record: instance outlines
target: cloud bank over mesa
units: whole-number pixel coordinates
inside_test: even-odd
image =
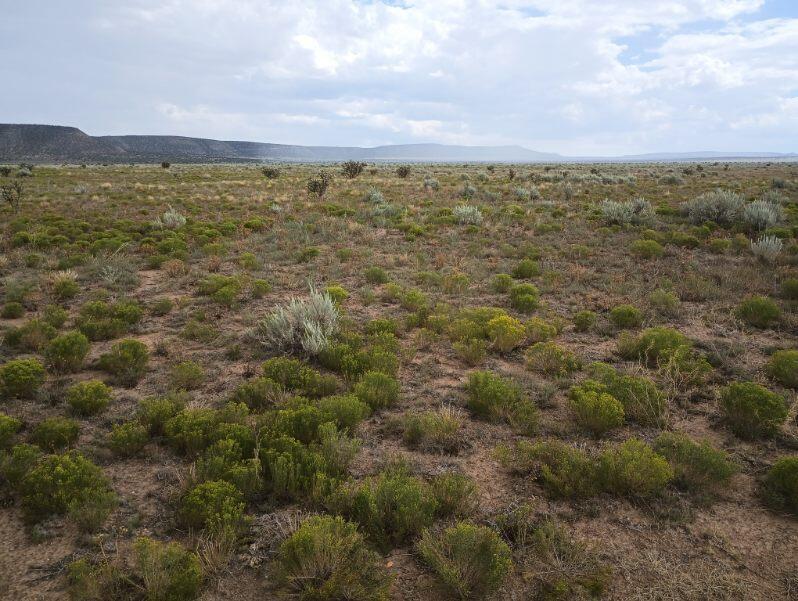
[[[618,0],[393,1],[131,0],[123,3],[82,0],[67,3],[33,0],[5,5],[0,23],[0,49],[4,58],[0,112],[4,122],[74,125],[91,134],[169,134],[296,144],[369,146],[424,142],[478,145],[516,144],[551,152],[586,155],[698,150],[795,152],[798,138],[798,5],[792,0]]]

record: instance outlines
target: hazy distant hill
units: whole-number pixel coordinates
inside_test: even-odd
[[[50,125],[0,124],[0,162],[80,163],[85,162],[196,162],[277,161],[338,161],[347,160],[380,161],[468,162],[481,161],[512,162],[619,161],[656,161],[790,158],[797,156],[774,153],[723,153],[719,152],[663,153],[617,157],[568,157],[556,154],[538,152],[519,146],[467,146],[432,144],[385,145],[371,148],[322,146],[306,146],[240,141],[226,141],[178,136],[144,135],[109,136],[89,136],[77,128]]]

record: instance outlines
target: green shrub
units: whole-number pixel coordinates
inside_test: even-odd
[[[90,343],[88,339],[85,335],[78,331],[71,331],[63,334],[54,338],[45,349],[44,354],[48,364],[53,370],[60,372],[74,372],[80,370],[87,355],[90,349]]]
[[[346,599],[352,601],[389,601],[391,578],[384,570],[381,558],[367,547],[356,525],[345,521],[341,517],[323,516],[311,516],[304,521],[296,531],[280,544],[275,561],[278,582],[290,593],[309,601],[334,601]]]
[[[436,574],[445,588],[453,595],[460,599],[484,599],[499,589],[513,567],[511,550],[496,532],[486,526],[478,526],[465,522],[461,522],[438,533],[426,529],[417,544],[416,549],[423,562]]]
[[[512,447],[500,446],[497,451],[500,462],[512,471],[524,474],[530,474],[537,479],[550,496],[560,498],[586,498],[594,496],[600,489],[599,476],[596,462],[583,451],[558,441],[544,441],[534,444],[527,441],[520,441]]]
[[[376,266],[368,267],[364,272],[364,276],[367,282],[373,284],[384,284],[388,282],[388,276],[384,269]]]
[[[153,435],[161,435],[165,433],[165,426],[168,421],[182,410],[186,403],[186,397],[179,394],[171,394],[163,397],[152,397],[144,399],[139,403],[138,416],[141,422],[148,427],[149,431]]]
[[[149,434],[147,428],[137,421],[130,421],[119,424],[115,424],[108,436],[107,443],[108,448],[117,456],[126,457],[134,456],[143,450],[149,439]]]
[[[248,498],[253,498],[261,492],[263,486],[260,461],[254,458],[246,458],[241,445],[233,439],[221,439],[209,446],[195,465],[195,471],[198,481],[222,480],[231,483]]]
[[[788,414],[787,404],[783,397],[753,382],[736,382],[721,389],[720,396],[720,407],[725,420],[733,432],[741,438],[750,439],[773,436],[785,421]]]
[[[771,507],[798,515],[798,456],[782,457],[776,461],[765,476],[762,487],[765,500]]]
[[[338,385],[334,376],[322,374],[296,359],[285,357],[276,357],[266,361],[263,365],[263,375],[288,389],[310,397],[321,397],[334,393]]]
[[[23,316],[25,312],[24,306],[19,302],[14,301],[10,301],[5,303],[0,311],[0,317],[7,319],[15,319],[19,318]]]
[[[659,287],[648,296],[648,302],[655,311],[664,316],[674,317],[678,315],[680,307],[680,298],[674,293]]]
[[[60,301],[68,300],[75,297],[81,289],[75,280],[69,277],[62,277],[55,280],[52,285],[52,293],[54,298]]]
[[[526,337],[526,330],[523,324],[519,321],[507,315],[500,315],[487,322],[486,331],[494,349],[501,353],[509,352],[522,343]]]
[[[100,369],[110,374],[119,385],[132,388],[144,376],[149,358],[149,352],[146,345],[139,341],[132,339],[126,339],[114,344],[109,352],[101,356],[98,364]]]
[[[779,322],[781,318],[781,311],[778,305],[771,298],[759,296],[755,296],[742,301],[735,310],[736,317],[747,324],[757,328],[767,328]]]
[[[427,452],[457,453],[462,444],[462,419],[457,411],[446,405],[439,410],[406,414],[402,419],[403,439],[405,444],[411,448]]]
[[[90,380],[80,382],[73,385],[66,391],[66,398],[67,402],[75,413],[82,416],[89,416],[97,414],[104,411],[111,399],[111,395],[112,389],[99,380]]]
[[[76,442],[79,436],[80,426],[76,421],[68,418],[58,417],[51,417],[43,420],[36,425],[31,435],[31,440],[36,444],[42,448],[53,452],[70,446]]]
[[[798,300],[798,278],[787,278],[783,280],[781,284],[780,291],[781,297],[787,300]]]
[[[398,381],[394,378],[381,372],[367,372],[361,378],[355,386],[353,392],[358,399],[369,406],[374,411],[387,408],[393,406],[398,399],[400,386]]]
[[[66,310],[56,305],[47,305],[43,311],[43,318],[45,322],[54,328],[61,328],[66,322],[68,318],[68,314]]]
[[[576,313],[573,318],[574,327],[577,332],[585,332],[591,329],[597,321],[597,315],[595,312],[587,310],[583,310]]]
[[[559,329],[557,325],[548,322],[541,318],[536,317],[532,317],[525,323],[526,336],[527,340],[532,343],[543,342],[553,339],[558,335]]]
[[[509,291],[513,283],[513,279],[511,275],[502,273],[494,275],[491,284],[491,286],[494,292],[501,293],[505,293]]]
[[[774,353],[770,358],[765,368],[767,375],[783,386],[795,389],[798,388],[798,350],[782,350]]]
[[[182,498],[179,514],[181,523],[188,528],[205,529],[213,533],[239,532],[244,522],[244,503],[242,493],[231,483],[224,481],[206,481],[192,489]]]
[[[230,437],[236,439],[247,452],[251,452],[254,448],[254,431],[243,423],[246,416],[246,406],[229,404],[226,408],[219,411],[207,408],[189,408],[180,410],[163,424],[163,430],[170,442],[179,452],[190,455],[198,453],[217,440]]]
[[[38,463],[44,455],[42,451],[37,446],[23,443],[13,446],[8,453],[4,453],[0,452],[0,473],[12,487],[17,487],[23,479]]]
[[[654,496],[661,493],[674,476],[674,471],[665,458],[658,454],[646,443],[637,439],[631,439],[603,452],[599,460],[601,477],[605,490],[618,495],[644,498]]]
[[[663,392],[657,387],[655,383],[645,377],[621,374],[610,366],[602,363],[595,363],[590,366],[591,375],[599,381],[586,381],[582,386],[590,388],[599,393],[608,393],[623,404],[625,417],[642,425],[653,426],[663,426],[666,420],[667,400]]]
[[[370,409],[368,405],[361,401],[355,396],[351,394],[330,396],[319,399],[315,404],[324,417],[324,421],[334,421],[339,428],[346,430],[353,431],[361,421],[370,415]]]
[[[270,378],[264,377],[257,377],[249,380],[239,385],[234,391],[231,396],[231,402],[238,403],[245,403],[252,411],[262,411],[273,406],[276,401],[280,399],[285,395],[284,388]]]
[[[553,342],[541,342],[533,345],[528,349],[525,356],[527,368],[531,370],[543,373],[552,376],[565,376],[581,368],[581,361],[574,353]]]
[[[177,390],[193,390],[199,388],[202,384],[204,377],[204,372],[201,366],[193,361],[185,361],[172,366],[169,376],[171,387]]]
[[[641,311],[632,305],[620,305],[615,307],[610,311],[609,318],[613,325],[621,329],[638,328],[642,323],[643,319],[643,315]]]
[[[45,369],[37,359],[15,359],[7,362],[0,367],[0,395],[4,398],[32,398],[43,384],[45,377]]]
[[[665,327],[654,327],[646,329],[636,337],[630,337],[623,332],[618,342],[618,353],[625,359],[641,360],[650,366],[656,366],[661,359],[666,359],[668,354],[683,346],[691,347],[691,342],[687,337],[677,330]]]
[[[395,467],[376,476],[354,485],[345,485],[334,494],[332,502],[335,508],[349,519],[358,523],[371,540],[381,548],[385,550],[401,545],[427,527],[431,525],[438,509],[436,500],[428,484],[423,481],[408,474],[406,470],[400,467]]]
[[[605,392],[599,392],[593,387],[579,386],[571,388],[570,395],[570,408],[578,425],[595,436],[600,437],[607,432],[622,425],[624,420],[624,409],[622,404],[613,396]]]
[[[527,279],[536,277],[540,275],[540,268],[537,262],[532,259],[526,258],[520,261],[513,270],[512,275],[514,278],[521,279]]]
[[[539,298],[539,291],[537,287],[532,284],[524,283],[513,285],[510,289],[509,293],[510,299],[510,303],[513,308],[523,313],[529,314],[536,310],[540,305]]]
[[[514,428],[524,433],[531,434],[536,431],[538,422],[538,412],[533,400],[524,395],[519,386],[513,381],[487,371],[476,371],[471,373],[465,387],[468,407],[477,417],[494,421],[506,421]]]
[[[654,240],[648,240],[640,239],[633,242],[630,247],[631,252],[636,256],[646,259],[649,259],[661,257],[664,253],[664,249],[661,244]]]
[[[97,500],[101,501],[107,516],[113,508],[113,504],[108,504],[110,489],[109,483],[101,469],[75,450],[62,455],[52,455],[45,457],[22,479],[21,486],[22,506],[26,519],[32,522],[37,522],[53,514],[73,513],[83,507],[93,507],[98,505]]]
[[[667,432],[660,435],[656,440],[653,447],[656,452],[666,458],[674,469],[675,482],[684,488],[693,492],[710,492],[727,484],[729,480],[736,472],[737,468],[728,458],[727,454],[721,450],[715,448],[707,441],[696,442],[684,434]]]
[[[470,477],[459,473],[448,472],[436,476],[431,483],[432,493],[437,505],[437,515],[441,517],[467,517],[473,514],[477,509],[479,502],[478,492],[476,484]]]
[[[197,555],[176,542],[164,543],[140,536],[133,545],[135,573],[141,581],[148,601],[191,601],[198,596],[203,579],[201,564]]]
[[[12,328],[7,329],[4,336],[4,341],[7,346],[23,351],[32,352],[39,352],[46,347],[50,340],[54,338],[57,334],[56,328],[39,318],[30,320],[20,327]]]
[[[23,423],[19,420],[0,412],[0,450],[10,447],[14,437],[21,427]]]
[[[158,317],[166,315],[172,311],[174,304],[171,299],[167,298],[162,298],[154,302],[150,307],[150,313],[154,316]]]
[[[77,328],[92,341],[107,340],[118,337],[130,331],[133,326],[139,322],[143,315],[143,309],[134,301],[122,300],[110,305],[103,301],[92,301],[83,305],[76,320]]]

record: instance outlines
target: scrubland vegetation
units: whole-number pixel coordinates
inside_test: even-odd
[[[31,166],[4,170],[0,268],[0,596],[11,599],[150,600],[297,598],[305,601],[437,599],[788,599],[798,594],[798,173],[793,164],[383,165],[350,162],[335,166]]]

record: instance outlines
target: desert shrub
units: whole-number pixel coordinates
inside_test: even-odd
[[[500,293],[504,293],[508,292],[511,287],[513,283],[513,277],[509,274],[500,273],[495,275],[494,276],[491,283],[491,287],[494,292]]]
[[[240,279],[234,276],[229,276],[213,274],[208,276],[199,282],[198,288],[199,294],[209,297],[216,303],[229,307],[233,306],[241,292],[242,286]]]
[[[518,431],[529,434],[536,432],[538,421],[538,410],[533,400],[526,396],[515,382],[488,371],[476,371],[471,373],[465,387],[468,407],[475,415],[481,418],[496,421],[505,421]]]
[[[467,517],[475,513],[479,504],[479,499],[477,485],[471,478],[463,474],[452,472],[445,472],[433,478],[431,482],[432,494],[436,501],[437,513],[440,517]]]
[[[49,342],[57,335],[56,329],[48,323],[39,318],[30,320],[21,326],[7,329],[4,335],[4,343],[8,346],[23,351],[34,352],[38,352],[45,348]]]
[[[571,388],[569,406],[578,425],[595,436],[600,437],[607,432],[622,425],[624,420],[624,409],[622,404],[613,396],[605,392],[599,392],[595,390],[596,387],[577,386]]]
[[[486,328],[488,336],[494,349],[501,353],[509,352],[522,343],[526,337],[526,331],[524,325],[519,321],[507,315],[499,315],[488,321]]]
[[[623,358],[640,360],[650,366],[656,366],[659,361],[666,359],[668,355],[680,347],[685,346],[691,347],[691,343],[687,337],[677,330],[665,327],[655,327],[646,329],[638,336],[634,337],[622,334],[618,341],[618,351]]]
[[[543,373],[552,376],[565,376],[581,368],[581,361],[573,352],[553,342],[541,342],[533,345],[528,349],[525,356],[527,369]]]
[[[632,305],[620,305],[615,307],[610,311],[609,318],[612,323],[618,328],[625,329],[639,327],[642,323],[643,319],[643,315],[641,311]]]
[[[321,200],[332,182],[332,175],[323,170],[320,170],[315,177],[309,179],[306,184],[306,188],[309,194],[316,196],[320,200]]]
[[[784,246],[783,241],[778,237],[770,235],[762,235],[756,240],[750,241],[750,249],[753,255],[759,260],[764,263],[774,263],[781,253]]]
[[[774,463],[765,476],[762,485],[763,495],[768,505],[776,509],[787,511],[798,516],[798,456],[782,457]]]
[[[384,571],[381,558],[366,545],[356,525],[348,522],[339,517],[325,516],[310,516],[297,529],[279,545],[275,561],[277,579],[283,588],[301,599],[320,601],[334,601],[340,599],[355,601],[388,601],[390,594],[391,577]]]
[[[671,385],[679,389],[692,386],[698,386],[705,383],[712,372],[712,367],[706,359],[689,346],[683,345],[667,353],[658,363],[660,374],[667,377]]]
[[[633,242],[630,247],[631,252],[636,256],[646,259],[650,259],[660,257],[664,254],[664,249],[661,244],[654,240],[646,240],[640,239]]]
[[[655,311],[663,316],[674,317],[679,314],[680,304],[680,298],[674,293],[659,287],[648,296],[648,302]]]
[[[312,398],[320,397],[334,393],[337,388],[337,382],[334,376],[322,374],[297,359],[282,357],[276,357],[265,361],[262,367],[264,377],[269,379],[281,385],[287,389]]]
[[[767,328],[779,322],[781,318],[781,311],[777,304],[770,298],[761,296],[753,296],[741,302],[735,310],[736,317],[745,323],[754,327],[761,328]]]
[[[113,454],[118,456],[127,457],[135,455],[142,451],[149,439],[149,434],[147,428],[137,421],[130,421],[119,424],[115,424],[108,436],[106,444]]]
[[[230,400],[236,404],[243,403],[253,411],[261,411],[274,405],[274,403],[285,395],[284,388],[279,384],[270,378],[266,377],[259,377],[248,380],[236,387],[231,396]]]
[[[798,300],[798,278],[787,278],[782,281],[780,288],[780,293],[781,297],[787,300]]]
[[[15,359],[7,362],[0,367],[0,395],[4,398],[32,398],[43,384],[45,379],[45,369],[37,359]]]
[[[23,443],[15,445],[7,452],[0,452],[0,475],[13,487],[18,487],[24,478],[38,463],[44,455],[43,451],[37,446],[32,444]]]
[[[614,494],[625,496],[646,498],[660,494],[674,476],[674,472],[667,460],[656,452],[646,443],[637,439],[631,439],[603,452],[599,460],[599,468],[604,489]]]
[[[408,177],[411,172],[411,167],[408,165],[401,165],[396,168],[395,172],[398,177],[403,178]]]
[[[76,442],[79,436],[80,426],[76,421],[68,418],[60,417],[47,418],[38,423],[31,434],[31,440],[40,447],[53,452],[70,446]]]
[[[573,318],[574,327],[577,332],[585,332],[591,329],[596,322],[597,316],[595,312],[587,310],[583,310],[576,313]]]
[[[88,416],[95,415],[105,410],[111,399],[111,395],[112,389],[99,380],[90,380],[80,382],[73,385],[66,391],[66,400],[74,413],[83,416]]]
[[[765,369],[769,377],[770,377],[783,386],[795,389],[798,388],[798,350],[782,350],[774,353],[769,359]]]
[[[744,199],[738,194],[732,191],[718,189],[706,193],[682,205],[682,211],[692,223],[699,225],[709,221],[722,225],[729,225],[736,221],[743,209]]]
[[[776,226],[783,218],[783,212],[780,205],[762,200],[756,200],[744,206],[741,213],[740,218],[743,224],[746,229],[760,231]]]
[[[286,352],[297,351],[313,356],[318,355],[329,343],[332,337],[337,333],[339,325],[339,311],[333,299],[327,294],[311,288],[308,299],[291,299],[287,305],[279,307],[263,320],[258,323],[255,334],[258,341],[270,351]]]
[[[54,298],[60,301],[63,301],[74,298],[80,290],[80,288],[75,279],[74,273],[70,271],[57,274],[51,281],[50,289]]]
[[[247,452],[251,452],[255,445],[253,430],[244,424],[248,410],[245,405],[228,404],[225,408],[218,410],[203,408],[182,409],[163,424],[163,430],[170,442],[179,452],[190,455],[199,452],[217,440],[228,438],[236,440]]]
[[[334,421],[339,428],[350,431],[353,431],[359,423],[371,413],[369,406],[358,399],[355,395],[349,394],[343,395],[336,395],[324,397],[316,401],[316,406],[320,410],[326,421]]]
[[[133,326],[139,322],[143,315],[143,309],[134,301],[122,300],[110,305],[103,301],[92,301],[83,305],[76,320],[77,328],[92,341],[107,340],[118,337],[130,331]]]
[[[148,429],[151,435],[162,435],[165,431],[165,424],[182,410],[186,403],[186,398],[179,394],[171,394],[166,396],[146,398],[140,401],[138,411],[138,418]]]
[[[171,388],[179,390],[193,390],[200,387],[204,378],[204,372],[201,366],[193,361],[184,361],[173,366],[170,371],[169,377]]]
[[[7,319],[15,319],[19,318],[23,316],[25,312],[24,306],[20,302],[13,301],[5,303],[0,311],[0,317]]]
[[[79,331],[73,331],[61,335],[54,338],[45,349],[44,354],[48,364],[54,370],[60,372],[71,372],[78,371],[82,366],[86,356],[90,349],[90,343],[87,337]]]
[[[332,501],[334,507],[348,518],[360,524],[362,530],[381,548],[385,550],[401,545],[427,527],[431,525],[437,510],[437,503],[428,484],[423,481],[408,474],[404,467],[391,467],[390,469],[355,485],[344,485],[334,495]]]
[[[641,225],[651,223],[655,217],[655,213],[653,208],[649,202],[642,198],[636,198],[629,201],[619,202],[607,200],[603,201],[600,207],[604,220],[609,224],[628,225]]]
[[[377,266],[372,266],[364,269],[364,276],[367,282],[373,284],[383,284],[387,283],[389,279],[388,275],[384,269]]]
[[[642,425],[655,426],[662,426],[666,420],[667,402],[665,395],[653,382],[645,377],[619,373],[609,365],[598,363],[590,365],[591,376],[599,381],[585,381],[581,386],[594,390],[598,393],[608,393],[619,401],[623,405],[625,417]]]
[[[141,580],[147,599],[154,601],[189,601],[197,597],[203,580],[201,564],[197,555],[176,542],[164,543],[140,536],[135,542],[133,547],[135,568],[134,572]]]
[[[404,443],[409,447],[427,452],[456,453],[462,445],[462,437],[461,430],[463,423],[460,413],[455,409],[449,406],[444,406],[437,410],[406,414],[401,421]]]
[[[512,286],[509,293],[511,306],[522,313],[531,313],[539,307],[539,291],[537,287],[532,284],[525,283]]]
[[[519,279],[527,279],[536,277],[540,275],[540,268],[538,264],[534,259],[526,258],[520,261],[515,267],[512,272],[512,277]]]
[[[15,435],[22,426],[22,422],[15,418],[0,412],[0,450],[10,447]]]
[[[43,320],[51,326],[55,328],[60,328],[67,322],[68,314],[66,310],[56,305],[47,305],[43,311]]]
[[[115,382],[124,387],[134,387],[145,374],[149,357],[149,352],[145,344],[133,339],[125,339],[114,344],[108,353],[102,355],[99,359],[98,365],[100,369],[111,375]]]
[[[356,397],[366,404],[374,411],[390,407],[395,404],[398,398],[400,386],[398,381],[394,378],[386,374],[379,372],[367,372],[361,378],[354,387],[353,391]]]
[[[75,450],[61,455],[52,455],[42,458],[21,481],[22,506],[26,519],[32,522],[37,522],[53,514],[72,513],[84,507],[105,506],[105,518],[113,508],[113,504],[109,503],[111,493],[109,483],[101,469]]]
[[[469,339],[462,341],[453,342],[453,349],[458,356],[467,364],[471,366],[475,366],[480,364],[484,360],[487,353],[487,345],[484,340],[478,339]]]
[[[262,489],[261,466],[259,459],[247,456],[241,445],[235,439],[225,438],[216,441],[205,450],[202,456],[195,462],[195,474],[197,482],[210,481],[225,481],[232,484],[248,498],[252,498],[258,495]]]
[[[465,205],[457,205],[452,210],[452,215],[460,225],[480,225],[483,220],[483,215],[479,208],[475,206]]]
[[[531,343],[544,342],[553,339],[558,335],[559,331],[558,326],[548,322],[541,318],[536,317],[532,317],[525,323],[526,337]]]
[[[423,562],[436,574],[445,588],[455,596],[461,599],[483,599],[495,592],[500,586],[513,568],[512,555],[509,547],[494,530],[484,526],[477,526],[464,521],[439,532],[426,530],[417,544],[416,549]]]
[[[244,509],[245,505],[242,493],[231,483],[224,481],[205,481],[192,489],[182,498],[179,514],[181,523],[188,528],[204,529],[213,533],[238,532],[242,527],[244,520]]]
[[[536,443],[521,441],[512,446],[500,446],[496,451],[502,465],[516,473],[529,474],[539,481],[548,494],[557,498],[586,498],[594,496],[600,489],[597,466],[594,459],[581,450],[559,441],[544,441]]]
[[[714,447],[707,441],[696,442],[684,434],[667,432],[660,435],[653,444],[654,450],[668,460],[674,470],[675,482],[684,488],[693,492],[710,492],[727,484],[729,480],[736,472],[737,468],[729,459],[725,452]]]
[[[724,418],[732,431],[741,438],[750,439],[773,436],[787,418],[788,410],[785,398],[753,382],[735,382],[721,389],[720,396],[720,407]]]

